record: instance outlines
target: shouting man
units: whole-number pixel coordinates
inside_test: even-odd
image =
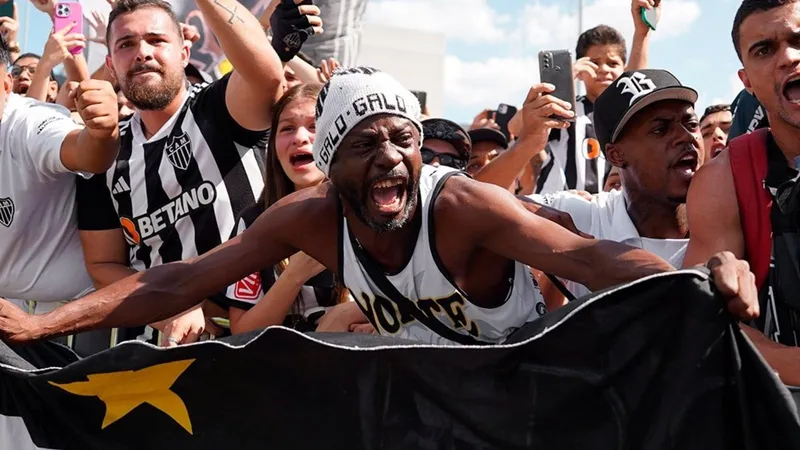
[[[767,361],[787,384],[800,385],[800,302],[799,245],[797,219],[800,209],[800,187],[797,183],[800,149],[800,0],[744,0],[735,16],[732,34],[733,43],[743,65],[739,75],[746,88],[754,94],[765,108],[770,127],[731,140],[729,147],[700,170],[690,189],[688,207],[691,237],[684,265],[696,264],[716,252],[726,250],[747,259],[755,275],[763,316],[751,325],[758,329],[745,328]]]
[[[521,201],[502,188],[478,182],[453,169],[422,165],[420,150],[422,141],[419,103],[411,93],[390,76],[369,68],[341,70],[324,86],[317,103],[317,137],[313,146],[315,162],[331,181],[293,193],[276,203],[242,234],[206,254],[187,261],[163,265],[131,276],[78,302],[71,303],[46,316],[29,316],[11,305],[0,303],[0,336],[16,343],[85,329],[143,324],[171,316],[263,267],[269,267],[301,250],[337,274],[356,299],[353,315],[365,314],[380,333],[429,343],[450,344],[503,343],[512,331],[546,312],[527,265],[599,289],[673,269],[667,262],[646,251],[612,242],[586,239],[532,213],[540,208]],[[751,296],[745,264],[730,260],[717,270],[716,284],[729,298],[728,308],[749,319],[757,314],[757,304]]]

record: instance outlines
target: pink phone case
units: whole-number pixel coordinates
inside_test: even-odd
[[[55,4],[54,23],[54,28],[56,32],[68,26],[72,23],[76,23],[68,34],[78,33],[83,34],[83,24],[82,7],[79,2],[59,2]],[[74,55],[80,54],[82,51],[82,47],[75,47],[69,51]]]

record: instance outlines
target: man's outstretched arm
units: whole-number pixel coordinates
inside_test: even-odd
[[[335,206],[329,207],[329,198],[307,199],[320,191],[315,187],[283,198],[266,212],[244,233],[203,255],[189,260],[161,265],[128,277],[78,300],[68,303],[45,315],[31,316],[5,300],[0,300],[0,338],[14,343],[49,338],[92,329],[139,326],[168,318],[188,309],[246,276],[265,267],[270,267],[300,250],[292,245],[293,241],[302,239],[303,246],[315,246],[303,250],[333,270],[337,270],[335,251],[321,254],[319,240],[308,239],[305,224],[318,224],[324,222],[322,215],[335,212]]]
[[[588,239],[573,233],[562,227],[531,213],[518,199],[501,188],[470,180],[454,178],[447,183],[459,184],[448,190],[450,206],[446,214],[453,214],[457,223],[472,222],[470,238],[486,249],[513,260],[519,261],[544,272],[577,282],[594,291],[636,280],[645,276],[675,270],[670,264],[650,252],[611,241]],[[753,282],[751,275],[746,269],[746,264],[735,260],[731,254],[716,256],[710,263],[716,288],[728,299],[728,309],[742,317],[751,318],[758,315],[758,303],[750,286]]]

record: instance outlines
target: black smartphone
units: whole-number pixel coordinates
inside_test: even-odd
[[[13,0],[9,0],[4,2],[0,3],[0,17],[13,17],[14,6],[14,2]]]
[[[494,112],[495,117],[495,121],[500,128],[500,131],[505,135],[507,139],[511,139],[510,133],[508,127],[509,122],[517,112],[517,108],[511,105],[501,103],[498,107]]]
[[[420,109],[423,113],[424,112],[426,107],[427,93],[424,91],[412,91],[414,90],[410,91],[416,96],[420,104]]]
[[[562,100],[571,104],[573,112],[575,109],[575,85],[573,80],[572,57],[568,50],[554,50],[550,51],[541,51],[539,55],[540,77],[541,81],[554,85],[555,89],[550,95]],[[575,119],[568,119],[559,116],[558,119],[568,121],[572,121]]]

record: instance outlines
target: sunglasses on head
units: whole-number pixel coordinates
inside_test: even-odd
[[[437,156],[440,164],[446,166],[461,170],[466,169],[466,161],[463,159],[447,153],[439,153],[427,148],[423,147],[420,151],[423,163],[430,164]]]

